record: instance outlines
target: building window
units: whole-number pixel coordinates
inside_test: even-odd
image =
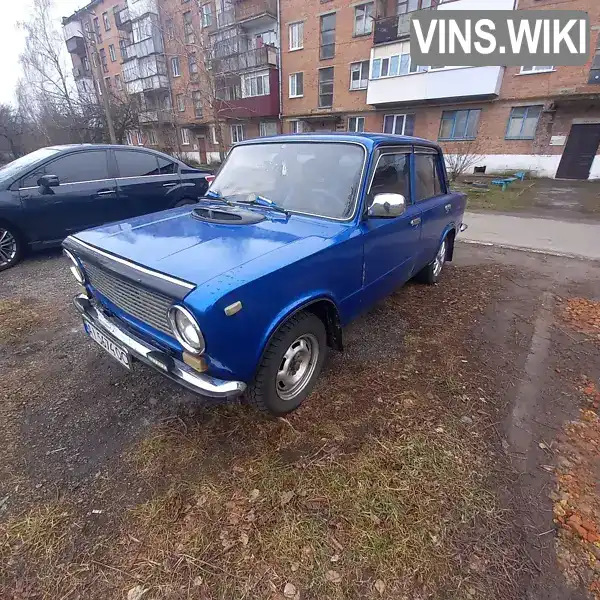
[[[231,137],[232,143],[237,143],[244,140],[244,133],[242,124],[235,124],[231,126]]]
[[[360,62],[350,64],[351,77],[350,82],[350,90],[357,90],[366,89],[368,84],[369,60]]]
[[[90,68],[90,66],[89,61],[87,57],[83,57],[82,59],[82,63],[83,67],[86,72],[89,72]]]
[[[290,74],[289,79],[289,97],[294,98],[303,97],[303,72],[299,72]]]
[[[481,112],[480,108],[473,110],[447,111],[442,112],[442,117],[439,135],[439,140],[472,140],[476,138]]]
[[[278,131],[277,130],[277,122],[260,122],[259,133],[260,137],[263,137],[277,135]]]
[[[123,60],[127,59],[127,44],[126,40],[122,39],[120,41],[119,39],[119,44],[121,57]]]
[[[116,57],[116,53],[115,48],[113,44],[110,44],[109,47],[109,53],[111,61],[112,62],[116,62],[117,58]]]
[[[334,85],[334,67],[319,69],[319,100],[318,104],[319,108],[333,107]]]
[[[538,123],[542,110],[542,106],[525,106],[523,107],[516,107],[511,110],[506,135],[506,139],[534,139]]]
[[[137,130],[136,132],[137,144],[138,145],[142,146],[143,144],[143,133],[141,130]]]
[[[192,15],[191,10],[187,12],[183,13],[182,18],[183,16],[183,23],[185,42],[187,44],[195,44],[195,39],[192,22]]]
[[[95,31],[97,43],[101,43],[102,41],[102,35],[100,29],[99,19],[96,16],[93,20],[94,31]]]
[[[173,40],[175,36],[175,26],[173,18],[167,18],[165,22],[165,29],[167,37],[169,40]]]
[[[149,145],[157,145],[157,141],[156,132],[152,129],[151,128],[148,132],[148,141]]]
[[[298,22],[290,24],[288,29],[289,35],[289,50],[299,50],[303,48],[303,36],[304,22]]]
[[[184,112],[185,110],[185,98],[184,94],[177,94],[176,98],[176,102],[177,108],[179,112]]]
[[[420,9],[426,9],[430,8],[435,4],[435,0],[397,0],[396,7],[396,14],[400,15],[408,13],[413,12]],[[440,0],[439,4],[450,1],[452,0]]]
[[[173,77],[178,77],[181,75],[180,68],[180,64],[179,57],[177,56],[171,58],[171,65],[172,73]]]
[[[201,24],[203,28],[212,26],[212,4],[205,4],[200,7],[201,20]]]
[[[426,71],[427,67],[421,67],[412,63],[410,55],[410,48],[408,43],[403,43],[401,49],[401,53],[384,58],[377,58],[372,61],[371,74],[371,78],[374,79],[399,76]]]
[[[243,98],[269,95],[270,91],[269,76],[269,71],[261,73],[256,73],[242,76],[242,96]]]
[[[385,133],[399,135],[414,135],[414,128],[415,116],[412,114],[397,114],[393,115],[384,115],[384,123],[383,132]]]
[[[216,126],[212,124],[209,128],[210,132],[210,136],[211,142],[214,145],[218,145],[217,135]]]
[[[110,91],[112,87],[112,81],[110,77],[106,77],[105,80],[105,84],[107,91]]]
[[[127,130],[126,133],[126,144],[129,145],[135,145],[134,138],[134,132],[130,131],[132,130]]]
[[[121,75],[118,74],[114,76],[115,80],[115,88],[120,91],[123,89],[123,85]]]
[[[336,22],[336,14],[334,13],[321,16],[320,21],[320,59],[327,59],[335,57],[335,44]]]
[[[554,71],[554,66],[522,66],[519,74],[524,74],[545,73]]]
[[[191,80],[197,80],[198,74],[198,66],[195,52],[188,56],[188,68]]]
[[[105,31],[109,31],[111,29],[111,25],[109,16],[107,12],[103,12],[102,15],[104,26]]]
[[[102,47],[99,52],[103,71],[106,73],[108,72],[108,65],[107,61],[106,50]]]
[[[194,106],[194,110],[196,118],[201,118],[203,115],[203,105],[201,95],[201,91],[197,90],[192,92],[192,98]]]
[[[189,145],[190,143],[190,133],[189,129],[183,128],[179,131],[181,131],[181,141],[183,145]]]
[[[363,117],[348,117],[348,132],[355,132],[359,133],[364,132],[365,118]]]
[[[370,2],[354,7],[355,14],[354,17],[354,36],[368,35],[372,32],[373,24],[373,13],[374,3]]]
[[[294,120],[290,121],[290,132],[293,134],[297,134],[302,133],[305,131],[304,126],[304,122],[300,120]]]

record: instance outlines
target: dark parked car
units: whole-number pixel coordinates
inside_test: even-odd
[[[128,146],[100,145],[87,144],[42,148],[0,168],[0,271],[13,266],[27,249],[36,249],[57,245],[70,234],[95,226],[197,202],[208,188],[212,174],[195,169],[168,155],[148,149]]]

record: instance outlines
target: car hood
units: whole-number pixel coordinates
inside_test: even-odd
[[[344,225],[323,219],[294,215],[288,217],[266,210],[260,212],[268,217],[260,223],[243,225],[226,225],[206,222],[193,217],[189,206],[111,224],[80,232],[74,237],[95,247],[161,273],[175,277],[197,285],[201,285],[219,275],[264,255],[274,252],[285,246],[310,237],[327,239],[337,234]]]

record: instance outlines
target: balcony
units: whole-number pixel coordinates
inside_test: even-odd
[[[270,93],[267,95],[255,96],[243,98],[236,98],[229,100],[219,100],[217,106],[218,113],[221,118],[246,119],[256,117],[277,117],[280,111],[278,85],[278,69],[270,69],[269,74],[269,85]]]
[[[143,92],[168,90],[169,86],[168,76],[164,75],[153,75],[146,77],[137,79],[126,83],[126,90],[128,94],[137,94]]]
[[[268,23],[277,18],[277,5],[276,0],[237,0],[234,7],[217,13],[217,26],[220,28],[227,27],[236,23],[241,23],[253,21],[253,25],[260,26]]]
[[[73,76],[76,81],[83,78],[91,78],[91,74],[89,70],[85,70],[83,66],[78,66],[73,68]]]
[[[174,123],[174,118],[173,111],[166,109],[157,109],[153,110],[149,110],[140,112],[138,117],[140,124],[151,124]]]
[[[134,57],[139,58],[143,58],[155,54],[162,54],[164,51],[162,40],[158,35],[154,37],[148,38],[124,47],[128,50],[126,50],[127,60]]]
[[[497,97],[500,91],[504,67],[488,67],[450,68],[392,77],[386,77],[369,80],[367,92],[367,103],[376,106],[388,106],[405,103],[419,103],[436,100],[489,99]]]
[[[247,69],[251,69],[270,66],[277,67],[277,49],[272,46],[263,46],[263,47],[250,50],[222,58],[217,58],[213,59],[212,64],[215,74],[220,75],[231,73],[238,73]]]
[[[410,24],[413,16],[421,14],[424,11],[415,11],[410,13],[388,17],[378,18],[374,23],[373,45],[385,44],[410,38]]]
[[[114,15],[115,22],[117,29],[129,32],[133,29],[132,28],[131,18],[128,7],[120,10],[116,9],[115,8]]]
[[[80,21],[71,21],[67,22],[63,21],[63,33],[68,52],[82,57],[86,55],[86,48],[84,35],[82,25]]]
[[[148,14],[159,14],[158,4],[157,0],[138,0],[130,4],[126,10],[128,11],[127,20],[134,21]],[[123,21],[124,24],[127,21]]]

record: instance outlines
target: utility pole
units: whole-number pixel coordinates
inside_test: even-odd
[[[99,88],[102,98],[103,106],[108,127],[110,140],[111,144],[117,144],[113,121],[110,109],[110,103],[106,84],[102,70],[102,66],[99,53],[97,48],[96,37],[96,33],[92,25],[90,28],[88,41],[91,47],[92,53],[92,72],[95,72]],[[88,9],[84,9],[90,16],[95,17],[94,11]]]

